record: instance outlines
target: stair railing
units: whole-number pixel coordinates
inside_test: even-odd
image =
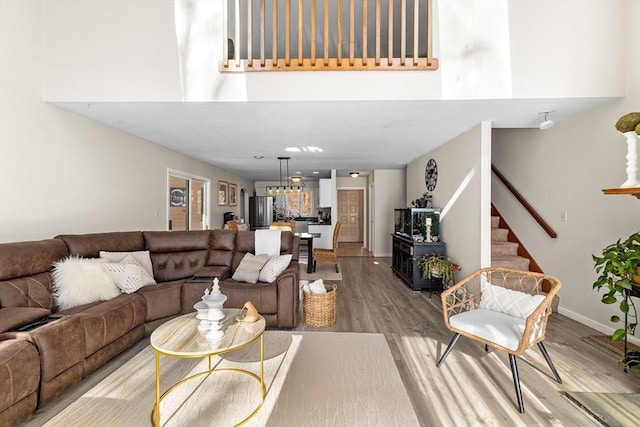
[[[437,70],[439,61],[432,54],[432,15],[432,0],[223,0],[223,58],[220,64],[220,71],[227,72],[266,71],[406,70]]]
[[[520,203],[525,209],[534,219],[545,231],[551,238],[557,238],[557,234],[551,227],[542,217],[527,201],[520,193],[507,179],[496,167],[496,166],[492,164],[491,169],[496,176],[498,178]]]

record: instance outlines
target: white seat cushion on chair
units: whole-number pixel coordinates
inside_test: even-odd
[[[478,308],[474,310],[469,311],[450,317],[449,322],[452,327],[478,337],[497,344],[512,350],[517,350],[525,328],[525,319],[508,315],[503,313],[487,309]]]

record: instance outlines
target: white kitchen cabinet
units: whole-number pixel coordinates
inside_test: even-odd
[[[319,207],[323,208],[326,207],[331,207],[333,193],[332,184],[332,179],[319,179]]]
[[[313,238],[313,248],[332,249],[332,225],[309,225],[308,229],[309,233],[319,233],[322,235],[318,238]]]

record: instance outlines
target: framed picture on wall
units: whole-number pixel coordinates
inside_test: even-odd
[[[237,206],[237,185],[235,184],[231,184],[230,182],[229,187],[229,206]]]
[[[218,205],[221,206],[225,206],[229,204],[228,196],[229,190],[229,183],[225,181],[219,181],[217,182],[218,192]]]
[[[170,207],[186,207],[186,188],[171,187],[170,190],[170,195],[169,199]]]

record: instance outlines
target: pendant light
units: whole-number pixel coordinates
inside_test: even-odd
[[[290,157],[278,157],[280,169],[280,186],[267,186],[267,194],[274,195],[280,194],[297,193],[301,193],[302,189],[302,185],[294,186],[289,183],[289,163]],[[287,183],[283,185],[282,170],[282,162],[286,160],[286,169]]]

